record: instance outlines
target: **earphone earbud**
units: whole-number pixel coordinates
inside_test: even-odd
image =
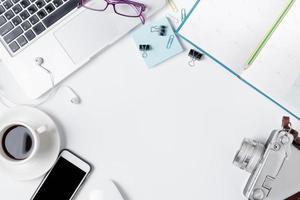
[[[80,98],[76,97],[75,97],[71,99],[71,102],[74,104],[80,104],[81,102]]]
[[[74,96],[70,101],[72,102],[70,103],[76,104],[80,104],[81,103],[81,99],[80,98],[78,94],[77,96],[77,93],[73,90],[74,89],[69,86],[63,86],[65,87],[71,91]]]
[[[34,59],[36,60],[35,61],[37,65],[42,66],[40,65],[44,64],[44,59],[42,57],[38,57]]]

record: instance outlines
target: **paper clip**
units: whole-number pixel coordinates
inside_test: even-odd
[[[167,26],[162,25],[160,26],[152,26],[150,31],[153,32],[158,32],[160,36],[165,36],[167,32]]]
[[[185,20],[187,16],[186,13],[186,9],[184,8],[182,9],[181,10],[181,21],[184,21]]]
[[[168,3],[173,12],[177,13],[178,11],[178,10],[177,6],[173,0],[168,0]]]
[[[177,24],[181,21],[176,17],[170,14],[165,15]]]
[[[142,53],[143,58],[149,57],[148,56],[147,51],[150,51],[151,49],[151,45],[147,44],[143,44],[139,45],[139,50],[144,53]]]
[[[168,41],[166,48],[169,49],[171,48],[174,41],[175,36],[174,35],[170,35]]]
[[[188,64],[192,67],[196,66],[195,65],[195,61],[199,60],[198,61],[203,57],[203,54],[193,49],[192,48],[189,52],[189,57],[191,57],[191,60]]]

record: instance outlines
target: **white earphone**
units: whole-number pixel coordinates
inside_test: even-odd
[[[74,104],[80,104],[81,102],[81,100],[79,96],[74,90],[74,89],[69,86],[65,85],[63,85],[59,87],[58,86],[57,90],[61,88],[66,88],[72,93],[73,97],[71,98],[70,102]],[[53,91],[55,86],[54,78],[52,72],[43,66],[44,62],[44,59],[41,57],[37,57],[35,60],[36,64],[46,71],[50,76],[53,88],[52,87]]]
[[[58,90],[62,88],[66,88],[71,92],[73,96],[70,101],[71,103],[76,104],[80,104],[81,102],[81,100],[79,96],[74,90],[74,89],[69,86],[65,85],[57,86],[59,87],[55,88],[55,84],[54,77],[51,71],[44,66],[44,59],[41,57],[36,57],[35,60],[35,64],[49,74],[51,81],[52,87],[51,89],[46,96],[35,99],[33,99],[31,103],[19,103],[15,102],[9,98],[1,91],[0,92],[0,102],[7,107],[11,107],[19,105],[23,105],[36,106],[43,104],[56,94]],[[34,102],[35,100],[35,104]]]

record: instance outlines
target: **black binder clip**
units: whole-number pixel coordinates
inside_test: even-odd
[[[188,64],[192,67],[196,66],[195,65],[195,61],[197,61],[201,60],[201,59],[203,56],[203,54],[193,49],[192,48],[189,52],[189,57],[191,57],[191,60]]]
[[[158,32],[160,36],[166,36],[167,34],[167,26],[163,25],[159,26],[152,26],[151,28],[151,32]]]
[[[152,50],[151,45],[147,44],[143,44],[139,45],[139,50],[144,53],[142,53],[143,58],[149,57],[148,56],[147,52],[151,50],[151,48]]]

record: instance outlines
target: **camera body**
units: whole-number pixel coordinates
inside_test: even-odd
[[[244,196],[250,200],[272,200],[276,199],[270,196],[279,191],[274,191],[278,186],[279,180],[282,175],[283,171],[286,171],[285,166],[294,161],[290,159],[292,152],[296,150],[293,146],[294,136],[288,132],[288,130],[283,129],[281,130],[275,130],[273,131],[265,144],[249,139],[244,139],[241,146],[234,159],[233,164],[242,169],[252,174],[251,175],[245,187],[243,192]],[[292,193],[298,191],[293,191],[287,190],[287,193]],[[287,196],[284,198],[277,196],[279,200],[280,199],[285,199]],[[300,159],[300,153],[299,156]]]

